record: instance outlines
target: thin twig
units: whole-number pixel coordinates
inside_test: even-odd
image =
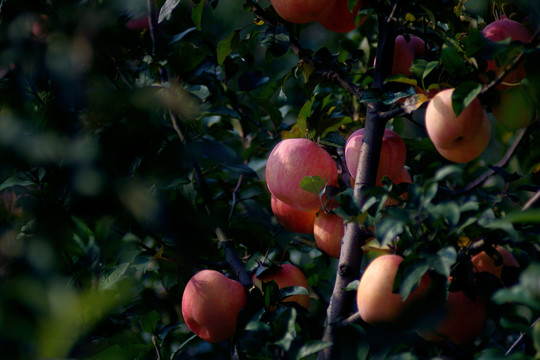
[[[525,204],[522,209],[522,211],[524,211],[528,209],[534,205],[539,199],[540,201],[540,190],[538,190]]]

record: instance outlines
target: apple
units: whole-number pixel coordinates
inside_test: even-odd
[[[300,211],[281,201],[271,194],[271,209],[279,224],[285,229],[292,232],[307,234],[313,234],[317,211]]]
[[[39,42],[43,42],[47,38],[49,31],[49,19],[48,15],[44,14],[36,14],[31,28],[31,32],[33,39]]]
[[[537,114],[531,94],[530,89],[524,86],[517,86],[499,90],[499,103],[491,108],[493,116],[509,130],[514,130],[526,127],[537,120]]]
[[[287,21],[294,23],[306,23],[315,21],[328,15],[332,9],[336,0],[271,0],[271,3],[274,9],[280,17]]]
[[[348,8],[348,0],[337,0],[328,15],[317,20],[323,27],[331,31],[339,33],[346,33],[356,29],[359,25],[363,23],[366,17],[362,17],[356,25],[356,17],[359,11],[364,5],[364,0],[358,0],[352,11]]]
[[[437,150],[442,156],[451,161],[458,163],[463,163],[468,162],[480,156],[487,146],[490,140],[491,132],[491,126],[488,116],[479,100],[476,97],[457,117],[453,109],[452,102],[453,87],[439,92],[429,101],[425,114],[425,124],[428,135]]]
[[[275,281],[280,289],[292,286],[304,287],[308,290],[309,289],[306,277],[299,268],[291,264],[281,264],[277,270],[270,272],[263,272],[258,278],[255,273],[252,277],[252,281],[255,286],[262,290],[262,283],[264,282]],[[284,299],[283,302],[295,302],[307,309],[309,304],[309,295],[294,295]]]
[[[381,185],[381,179],[385,176],[391,179],[399,177],[405,164],[406,156],[406,147],[404,141],[397,133],[390,129],[385,129],[382,144],[376,180],[379,185]],[[364,128],[355,131],[348,137],[345,148],[345,159],[348,170],[352,177],[355,178],[357,170],[360,151],[363,139]]]
[[[442,317],[438,318],[434,323],[429,326],[418,329],[417,332],[422,338],[431,342],[448,341],[456,345],[464,345],[472,343],[478,336],[483,329],[486,317],[486,306],[484,301],[479,295],[472,299],[462,291],[449,292],[442,314]]]
[[[494,248],[500,256],[497,260],[484,251],[481,252],[473,256],[471,260],[472,261],[473,269],[475,273],[480,273],[487,272],[492,274],[496,276],[501,282],[501,283],[506,285],[503,276],[503,269],[509,267],[520,268],[519,264],[511,253],[503,246],[498,245]]]
[[[314,223],[313,234],[317,245],[320,250],[329,256],[335,258],[339,258],[341,249],[341,240],[344,234],[344,222],[342,217],[336,214],[321,212],[317,215]]]
[[[369,324],[387,327],[401,327],[405,325],[405,319],[411,315],[413,307],[416,305],[426,296],[431,280],[427,272],[422,278],[418,287],[411,292],[405,301],[399,293],[393,293],[392,290],[395,278],[400,264],[404,258],[395,254],[386,254],[377,256],[368,265],[359,281],[356,300],[359,313],[364,321]]]
[[[247,295],[243,286],[237,281],[229,278],[218,271],[206,269],[198,272],[189,280],[184,290],[182,298],[182,315],[188,328],[205,341],[215,343],[223,341],[231,337],[236,331],[237,320],[240,312],[247,302]]]
[[[275,197],[296,209],[303,211],[314,211],[320,209],[322,199],[320,199],[318,194],[305,190],[300,187],[300,183],[303,178],[307,176],[319,176],[331,186],[337,186],[338,178],[338,173],[336,163],[329,153],[315,143],[307,139],[301,138],[284,139],[278,143],[268,156],[265,173],[266,183],[269,190]]]
[[[509,38],[512,41],[528,42],[532,39],[532,35],[528,28],[522,24],[516,21],[505,18],[494,21],[487,25],[482,31],[483,36],[492,41],[497,42],[505,40]],[[505,76],[503,83],[498,86],[498,88],[504,88],[509,85],[514,85],[518,83],[526,76],[526,72],[522,62],[517,68],[513,70]],[[491,70],[497,73],[502,69],[497,65],[495,60],[488,60],[487,72]]]
[[[408,76],[412,76],[413,74],[410,69],[415,59],[425,55],[425,42],[420,38],[414,35],[402,36],[404,35],[398,35],[395,40],[393,61],[392,70],[392,74],[395,75],[400,74]]]
[[[130,19],[125,23],[125,27],[130,30],[132,31],[136,31],[138,32],[149,28],[149,20],[148,15],[144,14]]]

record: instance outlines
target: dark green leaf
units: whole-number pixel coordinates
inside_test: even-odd
[[[461,84],[456,87],[452,94],[452,101],[453,109],[457,117],[467,106],[468,106],[475,100],[480,93],[482,89],[482,85],[480,83],[469,81]]]
[[[225,60],[229,54],[237,48],[239,40],[239,31],[233,31],[228,37],[220,41],[217,46],[217,60],[219,65],[222,65]]]
[[[267,48],[272,55],[278,57],[284,54],[288,51],[290,42],[290,38],[288,32],[284,26],[273,26],[268,28],[261,43],[263,47]]]
[[[143,316],[140,321],[141,327],[145,332],[150,334],[154,334],[158,323],[161,319],[161,317],[157,311],[153,310]]]
[[[200,2],[195,4],[192,9],[192,12],[191,17],[197,29],[197,30],[201,31],[201,26],[202,18],[205,2],[205,0],[201,0]]]

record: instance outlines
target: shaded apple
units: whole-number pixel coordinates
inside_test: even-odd
[[[365,0],[358,0],[352,11],[349,9],[348,0],[337,0],[328,15],[317,20],[323,27],[331,31],[339,33],[346,33],[355,29],[364,22],[366,18],[365,16],[356,22],[356,18],[359,11],[365,4]]]
[[[281,264],[275,271],[265,272],[258,276],[255,273],[252,277],[253,284],[262,290],[262,283],[274,280],[280,289],[292,286],[304,287],[307,291],[309,288],[306,277],[300,269],[294,265],[290,264]],[[283,302],[295,302],[305,308],[308,308],[309,302],[309,295],[294,295],[284,299]]]
[[[285,229],[292,232],[307,234],[313,234],[314,230],[314,225],[316,217],[317,211],[301,211],[279,200],[273,195],[271,195],[271,209],[279,224]]]
[[[321,212],[317,215],[314,223],[313,234],[317,245],[320,250],[329,256],[335,258],[339,258],[341,249],[341,240],[344,234],[344,222],[342,217],[336,214]]]
[[[188,282],[184,290],[182,298],[182,314],[185,322],[189,329],[201,338],[206,341],[214,343],[223,341],[229,338],[235,333],[238,317],[240,312],[247,302],[247,296],[244,287],[237,281],[229,278],[220,272],[213,270],[202,270],[194,275]]]
[[[335,0],[271,0],[271,3],[274,9],[280,17],[287,21],[294,23],[306,23],[315,21],[328,15],[334,6]]]

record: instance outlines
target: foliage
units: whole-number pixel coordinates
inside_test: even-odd
[[[510,131],[490,117],[493,128],[492,141],[482,157],[464,165],[451,164],[439,155],[425,134],[422,117],[426,101],[439,89],[456,86],[455,108],[457,112],[478,96],[489,107],[495,104],[493,89],[482,91],[495,74],[486,71],[487,60],[510,61],[521,53],[537,114],[540,110],[539,44],[493,43],[480,36],[483,25],[504,14],[539,29],[540,8],[528,1],[442,0],[398,1],[394,14],[399,32],[424,37],[430,52],[413,63],[413,77],[395,76],[387,78],[385,91],[372,89],[378,35],[378,16],[387,16],[394,2],[377,0],[359,14],[367,17],[360,27],[347,34],[331,33],[315,23],[300,25],[281,22],[268,1],[88,0],[0,1],[0,345],[3,358],[174,359],[254,358],[259,359],[311,359],[330,344],[322,340],[338,262],[318,251],[312,237],[284,231],[273,217],[263,172],[267,155],[281,138],[308,137],[325,147],[343,168],[342,152],[346,136],[365,124],[368,103],[377,102],[401,111],[387,124],[402,135],[407,145],[407,167],[414,180],[409,186],[390,183],[368,190],[366,203],[359,207],[346,180],[330,193],[342,206],[335,212],[369,231],[372,225],[378,245],[406,256],[394,288],[405,298],[426,271],[457,279],[452,286],[467,289],[474,285],[469,260],[476,250],[474,240],[507,246],[522,266],[511,287],[479,289],[490,298],[487,325],[475,344],[465,348],[425,342],[412,332],[394,334],[351,321],[339,329],[339,345],[350,358],[460,358],[501,359],[509,348],[512,358],[535,357],[540,352],[539,319],[540,213],[524,204],[540,189],[540,134],[538,122],[521,131]],[[222,229],[245,269],[252,275],[261,261],[271,263],[292,262],[301,268],[308,280],[311,296],[308,310],[281,301],[284,297],[304,293],[302,288],[277,289],[272,282],[261,291],[249,288],[249,304],[242,312],[236,337],[221,344],[207,344],[192,334],[182,320],[180,306],[183,288],[194,272],[204,268],[218,269],[237,277],[228,260],[228,250],[216,229]],[[317,194],[325,187],[323,179],[305,178],[303,184]],[[365,251],[361,267],[366,268],[369,251]],[[384,206],[389,198],[394,199],[394,206]]]

